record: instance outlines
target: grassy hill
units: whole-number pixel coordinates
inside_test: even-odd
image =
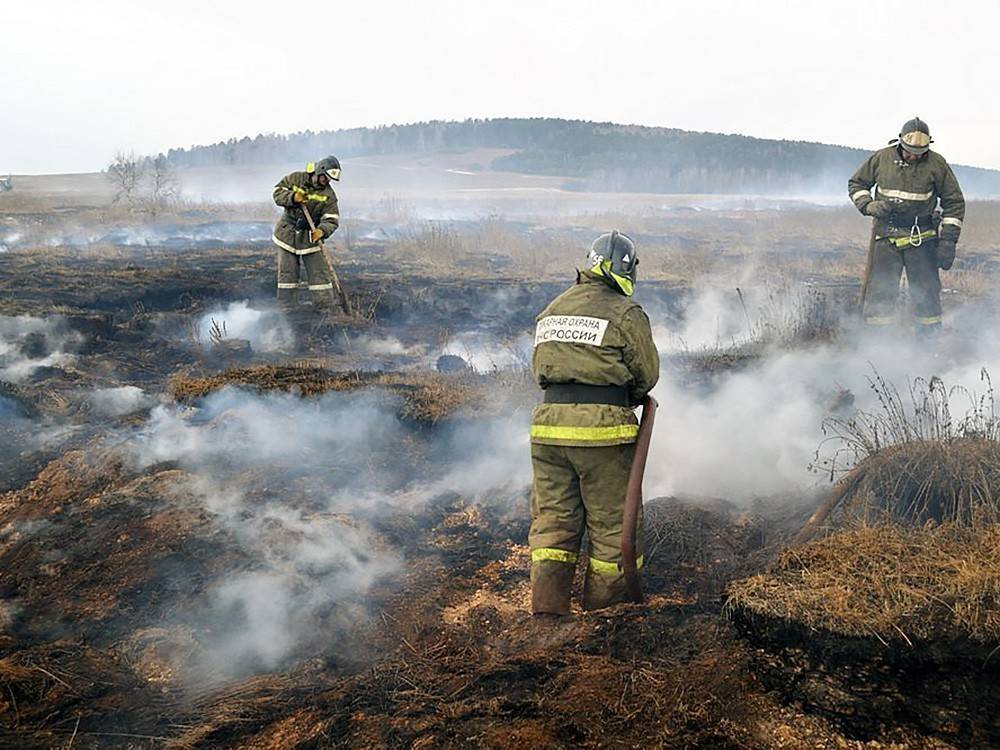
[[[433,122],[280,135],[264,134],[207,145],[168,151],[167,158],[176,167],[270,164],[307,161],[332,152],[343,158],[401,153],[420,154],[452,149],[492,148],[513,151],[484,165],[492,170],[565,177],[564,188],[576,190],[682,193],[760,193],[779,194],[828,193],[846,190],[846,179],[869,153],[864,150],[817,143],[583,121],[542,118],[519,119],[511,118],[453,122]],[[955,170],[968,195],[1000,195],[1000,171],[960,166]]]

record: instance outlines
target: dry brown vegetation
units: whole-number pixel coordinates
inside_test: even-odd
[[[859,411],[849,418],[829,418],[823,428],[830,435],[826,441],[838,445],[833,455],[816,463],[833,476],[845,469],[842,462],[857,464],[839,481],[826,502],[803,531],[802,540],[813,534],[832,512],[842,519],[860,519],[908,524],[949,523],[976,526],[1000,523],[1000,420],[995,412],[994,394],[988,373],[984,369],[980,376],[987,389],[981,396],[960,387],[947,388],[939,378],[917,379],[910,385],[908,405],[896,388],[876,373],[868,380],[881,408],[874,412]],[[962,417],[951,413],[958,396],[964,396],[969,408]]]
[[[179,374],[172,379],[169,391],[180,402],[191,402],[230,385],[260,392],[283,391],[306,397],[333,391],[350,391],[366,388],[379,389],[400,399],[399,416],[422,422],[434,422],[450,418],[480,418],[498,414],[502,408],[509,409],[509,398],[524,397],[528,380],[523,372],[500,373],[486,376],[472,373],[443,374],[426,372],[391,373],[351,372],[335,372],[312,366],[277,365],[233,369],[214,375],[202,377]]]
[[[875,637],[885,642],[972,638],[985,644],[1000,645],[1000,526],[974,530],[950,525],[927,528],[884,526],[859,526],[804,545],[786,549],[768,572],[731,584],[727,607],[745,609],[748,613],[798,622],[806,627],[851,636]]]

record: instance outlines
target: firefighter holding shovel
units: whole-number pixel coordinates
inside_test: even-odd
[[[273,201],[285,210],[275,227],[272,239],[277,248],[278,256],[277,296],[279,303],[286,307],[292,308],[296,300],[300,269],[304,267],[309,290],[313,295],[316,306],[326,310],[332,309],[334,289],[338,293],[340,305],[346,315],[351,313],[335,272],[323,249],[323,242],[331,236],[338,227],[340,218],[337,197],[330,183],[340,179],[341,170],[339,160],[333,155],[308,165],[305,171],[292,173],[284,177],[273,189]]]
[[[646,314],[632,298],[636,282],[637,255],[634,241],[615,230],[597,238],[590,249],[587,270],[578,271],[576,283],[551,302],[537,318],[532,371],[544,394],[544,402],[534,409],[531,430],[531,452],[534,476],[530,538],[531,557],[532,613],[544,616],[569,614],[572,583],[585,529],[589,537],[582,606],[587,611],[641,598],[637,570],[643,564],[637,528],[641,523],[640,499],[628,486],[640,486],[645,455],[637,456],[637,439],[643,452],[648,446],[651,406],[645,406],[642,433],[633,409],[645,400],[659,377],[659,358]]]

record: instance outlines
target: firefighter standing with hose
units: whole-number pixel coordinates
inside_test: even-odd
[[[633,409],[644,400],[659,378],[659,358],[646,314],[633,299],[638,261],[633,240],[615,230],[596,239],[590,249],[588,270],[578,271],[576,284],[554,299],[537,318],[532,368],[545,400],[533,412],[531,433],[533,473],[532,521],[529,536],[531,555],[532,612],[537,615],[569,615],[572,584],[584,530],[589,534],[588,564],[583,586],[583,609],[591,610],[630,600],[622,559],[623,513],[639,428]],[[637,565],[643,564],[639,548]]]
[[[863,316],[866,327],[890,326],[895,320],[894,311],[901,273],[905,269],[912,297],[917,330],[928,334],[940,330],[942,319],[939,270],[950,270],[954,261],[965,212],[965,201],[956,177],[943,157],[929,148],[932,141],[927,124],[917,117],[905,122],[897,139],[868,158],[848,181],[850,199],[862,214],[873,217],[873,229],[862,295]]]
[[[316,305],[327,310],[332,308],[334,287],[337,280],[330,264],[323,251],[322,242],[333,234],[340,224],[337,197],[329,182],[339,181],[341,172],[339,160],[332,155],[308,165],[305,171],[291,173],[283,178],[273,189],[273,201],[285,210],[275,227],[272,239],[278,250],[277,298],[280,304],[290,308],[296,303],[300,266],[304,267],[308,282],[308,289],[313,293]]]

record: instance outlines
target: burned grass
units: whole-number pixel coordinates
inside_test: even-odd
[[[829,724],[781,705],[761,687],[751,665],[753,654],[718,615],[718,591],[736,575],[747,557],[767,555],[759,541],[760,524],[726,507],[697,508],[681,503],[653,503],[648,522],[660,543],[652,545],[644,571],[649,603],[577,615],[553,626],[537,622],[528,614],[527,498],[521,495],[483,505],[449,493],[374,519],[376,542],[404,554],[408,564],[370,590],[368,612],[347,635],[335,616],[315,620],[316,638],[281,665],[250,675],[224,675],[206,668],[204,625],[181,626],[199,593],[253,565],[231,532],[217,527],[185,496],[185,473],[165,464],[137,473],[111,455],[93,451],[69,455],[46,469],[34,484],[0,502],[0,521],[14,530],[0,547],[0,565],[18,575],[4,578],[3,601],[11,611],[0,640],[0,711],[13,743],[25,747],[121,748],[142,746],[175,748],[458,747],[519,748],[526,743],[570,747],[626,746],[771,748],[777,732],[787,748],[864,747],[864,743],[838,743],[838,734]],[[310,503],[294,483],[282,489],[285,504]],[[265,472],[239,481],[266,485],[274,480]]]
[[[998,527],[972,529],[950,526],[927,528],[862,526],[784,551],[770,571],[731,584],[726,611],[744,636],[755,646],[753,665],[762,682],[810,712],[829,718],[851,738],[878,738],[892,725],[910,725],[952,747],[993,747],[1000,741],[1000,719],[994,707],[1000,696],[1000,663],[995,659],[1000,645],[1000,540]]]
[[[470,372],[446,374],[425,372],[390,373],[374,372],[336,372],[314,366],[277,365],[232,369],[219,374],[203,377],[178,375],[171,381],[170,394],[181,403],[189,403],[228,386],[242,387],[259,392],[278,391],[310,396],[331,392],[345,392],[368,388],[380,389],[400,399],[399,414],[403,419],[431,423],[449,419],[494,416],[511,407],[505,397],[516,396],[526,403],[536,395],[525,374],[511,373],[480,375]]]

